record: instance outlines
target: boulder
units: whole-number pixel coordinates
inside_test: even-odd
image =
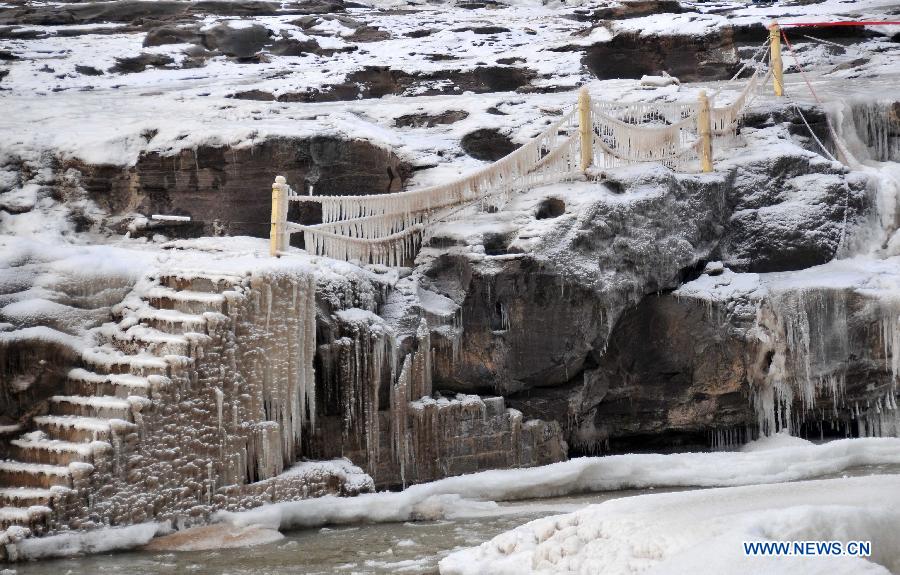
[[[143,42],[144,47],[158,46],[169,44],[180,44],[184,43],[199,44],[202,42],[202,36],[197,28],[187,28],[172,26],[159,26],[148,31]]]
[[[226,23],[222,23],[214,26],[205,32],[203,42],[206,48],[218,51],[229,56],[239,58],[249,58],[255,55],[269,42],[270,32],[265,26],[255,24],[245,27],[234,28]]]
[[[467,134],[461,140],[460,144],[465,153],[476,159],[484,161],[495,161],[507,155],[516,149],[517,147],[508,136],[495,129],[489,129],[485,128],[474,131]]]

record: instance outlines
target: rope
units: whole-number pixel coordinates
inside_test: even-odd
[[[792,55],[804,81],[817,104],[823,107],[823,102],[818,96],[808,79],[805,71],[803,67],[800,63],[784,30],[782,28],[781,34]],[[829,119],[826,116],[826,120],[829,132],[835,142],[838,150],[844,158],[843,164],[851,164],[851,156],[843,147],[841,140],[834,129]],[[824,150],[824,147],[812,131],[801,112],[801,117],[809,129],[811,134]],[[829,152],[828,156],[835,159]]]
[[[781,28],[781,34],[785,41],[806,84],[817,103],[821,106],[823,105],[821,100],[816,93],[811,84],[807,79],[805,71],[797,58],[792,46],[784,30]],[[845,201],[841,233],[838,244],[835,249],[835,256],[845,241],[849,206],[850,189],[847,185],[847,192],[845,196]],[[835,157],[827,150],[821,140],[817,137],[808,123],[799,106],[792,100],[794,106],[810,134],[830,160],[837,161]],[[826,123],[832,138],[840,152],[844,155],[845,163],[849,163],[849,159],[840,142],[840,138],[836,133],[830,121],[826,115]]]
[[[818,38],[808,35],[800,35],[803,37],[808,39],[822,44],[834,46],[842,49],[847,50],[850,46],[845,46],[836,42],[833,42]],[[860,54],[862,52],[854,46]]]
[[[744,63],[740,69],[730,79],[726,81],[726,84],[732,82],[738,78],[743,71],[753,63],[757,64],[757,71],[759,63],[755,62],[759,56],[765,52],[769,45],[769,41],[767,38],[760,46],[748,62]],[[713,99],[720,94],[724,87],[722,86],[709,98]]]
[[[794,107],[801,118],[808,131],[812,137],[822,150],[827,157],[832,161],[837,161],[837,159],[832,155],[821,141],[816,135],[807,121],[799,105],[791,99],[791,103]]]
[[[730,104],[720,108],[713,107],[710,111],[710,115],[713,126],[713,131],[714,135],[721,136],[734,133],[741,114],[751,100],[751,96],[756,88],[759,86],[759,80],[760,66],[758,65],[748,80],[747,84],[735,100]]]
[[[818,104],[822,105],[822,102],[816,93],[808,79],[806,73],[799,60],[784,30],[782,28],[781,33],[782,37],[788,47],[791,54],[795,61],[795,63],[801,74],[801,75],[809,90]]]

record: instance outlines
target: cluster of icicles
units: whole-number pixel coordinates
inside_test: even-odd
[[[500,160],[463,177],[447,183],[398,193],[344,196],[289,196],[290,201],[320,203],[324,223],[317,225],[287,224],[287,233],[303,233],[306,249],[312,253],[337,259],[390,266],[408,265],[418,252],[426,224],[452,218],[464,208],[479,203],[502,207],[516,191],[573,178],[579,174],[581,140],[577,108],[569,111],[533,139]],[[698,104],[648,103],[627,104],[596,102],[591,105],[594,164],[608,167],[639,162],[662,162],[674,168],[683,166],[687,161],[696,158]],[[760,84],[760,71],[758,67],[736,100],[727,106],[709,110],[713,136],[733,135],[741,113]]]
[[[752,400],[757,416],[757,426],[760,433],[769,434],[784,430],[797,430],[810,413],[817,416],[820,424],[828,420],[839,420],[838,411],[845,410],[857,424],[857,433],[861,436],[897,436],[900,431],[900,417],[895,396],[900,378],[900,300],[892,299],[882,300],[869,304],[876,323],[872,338],[880,339],[881,357],[872,358],[874,366],[882,362],[890,383],[864,404],[846,399],[847,369],[851,357],[859,350],[854,348],[847,326],[852,315],[861,313],[850,306],[847,294],[841,290],[823,291],[801,289],[773,294],[769,304],[773,313],[776,344],[764,382],[753,390]],[[800,408],[799,414],[794,408],[797,402]]]
[[[356,440],[365,452],[366,470],[373,478],[382,477],[380,465],[395,465],[399,470],[401,479],[406,485],[408,466],[415,465],[417,452],[408,427],[410,403],[423,397],[432,397],[432,350],[429,326],[423,317],[415,333],[415,350],[403,353],[393,330],[379,319],[372,321],[373,317],[354,317],[345,315],[342,322],[341,337],[319,347],[322,369],[322,402],[327,408],[341,413],[343,445],[353,445]],[[382,419],[379,414],[383,399],[382,388],[388,384],[389,417]],[[390,454],[382,453],[382,429],[387,423],[390,440]]]
[[[268,277],[259,291],[258,304],[265,315],[264,334],[275,328],[274,317],[290,318],[275,338],[257,336],[260,345],[255,351],[256,360],[246,360],[245,365],[249,372],[246,377],[261,386],[261,393],[253,395],[248,407],[249,419],[257,421],[254,434],[247,443],[246,454],[238,460],[245,461],[247,477],[260,479],[273,477],[282,472],[285,462],[293,463],[299,450],[304,428],[313,429],[316,424],[316,405],[314,359],[316,352],[316,282],[313,274],[306,274],[300,279],[281,287],[275,277]],[[223,430],[223,403],[225,395],[222,390],[215,388],[219,427]],[[233,402],[231,427],[239,428],[238,402]],[[252,345],[253,335],[246,330],[242,333],[245,345]],[[230,396],[239,396],[241,392],[236,384]],[[242,477],[244,471],[238,468],[233,471]],[[284,349],[284,340],[289,341],[288,350]]]

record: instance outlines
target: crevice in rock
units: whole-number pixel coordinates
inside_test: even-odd
[[[538,206],[535,215],[535,219],[550,219],[558,217],[565,213],[565,202],[559,198],[547,198],[542,200]]]

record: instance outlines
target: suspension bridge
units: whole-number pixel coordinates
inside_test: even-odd
[[[272,189],[271,255],[277,255],[288,246],[291,233],[303,234],[305,249],[311,254],[366,264],[393,266],[409,265],[415,259],[428,224],[454,218],[466,207],[478,204],[501,207],[517,192],[546,184],[583,178],[592,169],[656,162],[680,171],[709,172],[713,170],[713,147],[728,146],[728,140],[736,134],[741,115],[771,79],[776,97],[784,94],[781,38],[788,39],[775,22],[770,27],[770,36],[730,81],[735,81],[748,70],[739,94],[729,105],[714,105],[721,88],[709,97],[703,90],[696,101],[676,102],[624,103],[592,100],[586,88],[580,91],[578,101],[538,135],[508,155],[495,162],[458,179],[437,185],[394,193],[367,195],[296,195],[282,176],[277,177]],[[287,221],[289,202],[311,202],[321,204],[322,224],[306,225]]]

